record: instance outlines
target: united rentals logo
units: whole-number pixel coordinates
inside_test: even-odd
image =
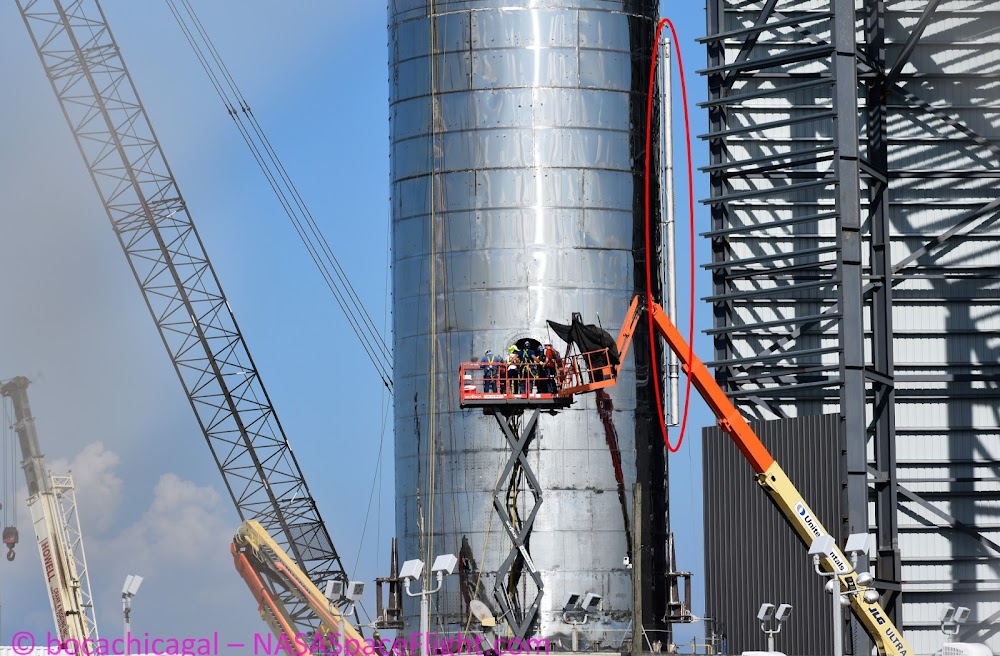
[[[813,518],[803,503],[800,501],[795,504],[794,509],[796,513],[809,530],[813,533],[814,537],[822,537],[824,534],[818,523]]]
[[[826,535],[819,523],[811,514],[805,505],[802,501],[798,501],[794,506],[794,510],[802,522],[816,538]],[[853,568],[846,563],[841,557],[838,551],[834,551],[829,554],[828,558],[834,566],[837,573],[847,573],[851,572]]]

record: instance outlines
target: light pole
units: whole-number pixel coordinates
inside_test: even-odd
[[[595,593],[589,592],[582,596],[577,593],[570,593],[563,609],[563,620],[573,626],[571,647],[573,652],[579,651],[579,626],[586,623],[590,613],[597,611],[603,598]]]
[[[420,621],[421,643],[420,656],[427,656],[428,650],[427,644],[429,629],[429,596],[440,590],[443,585],[443,579],[445,574],[449,575],[453,573],[458,562],[458,558],[451,553],[437,556],[431,568],[432,572],[436,574],[437,584],[433,589],[416,592],[411,592],[410,587],[411,581],[421,577],[424,567],[424,562],[418,559],[409,560],[404,563],[400,571],[400,577],[404,579],[404,589],[409,597],[420,597]]]
[[[940,620],[941,630],[947,638],[949,642],[953,642],[954,637],[957,636],[961,629],[961,625],[965,623],[969,616],[971,610],[967,607],[960,607],[956,608],[949,604],[946,607]]]
[[[354,581],[349,581],[346,586],[343,580],[328,580],[325,586],[324,595],[330,604],[332,610],[336,610],[335,618],[338,625],[334,627],[334,633],[343,637],[343,627],[341,623],[345,621],[345,617],[353,613],[355,604],[362,599],[365,587],[364,582]],[[336,640],[336,635],[331,634],[330,641]],[[342,649],[344,644],[338,644]]]
[[[132,608],[132,601],[138,590],[143,580],[142,576],[134,575],[128,575],[124,583],[122,590],[122,601],[124,620],[124,637],[126,644],[126,654],[130,653],[129,652],[130,617]]]
[[[345,589],[344,581],[339,580],[328,580],[325,586],[324,595],[330,603],[332,607],[336,608],[342,615],[347,616],[351,614],[354,610],[354,605],[362,599],[365,587],[365,583],[358,581],[349,581]]]
[[[849,535],[845,551],[849,555],[851,562],[850,566],[844,565],[846,569],[834,566],[832,572],[825,572],[820,568],[821,558],[825,558],[831,563],[836,562],[830,558],[837,548],[836,542],[831,535],[822,535],[814,539],[809,550],[816,573],[830,579],[825,586],[825,590],[831,594],[834,628],[833,656],[844,656],[843,643],[843,607],[850,605],[852,595],[862,594],[865,601],[871,603],[878,600],[878,592],[870,587],[875,578],[867,571],[859,573],[856,580],[858,588],[854,590],[842,591],[839,576],[855,573],[862,555],[866,557],[871,548],[872,538],[867,532]],[[865,569],[869,566],[866,560]]]
[[[758,612],[757,617],[760,622],[760,627],[767,637],[767,652],[775,652],[775,635],[780,632],[783,622],[789,618],[793,607],[789,604],[783,603],[779,605],[775,612],[775,605],[770,603],[763,603]]]
[[[962,627],[969,619],[970,611],[969,607],[961,607],[955,608],[951,604],[947,604],[940,619],[941,630],[946,637],[946,645],[936,653],[941,654],[947,653],[952,654],[958,654],[962,656],[993,656],[993,651],[988,645],[981,643],[957,642],[956,639],[961,631]]]

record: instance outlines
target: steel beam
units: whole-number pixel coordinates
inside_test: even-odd
[[[866,376],[872,383],[872,413],[871,434],[874,443],[875,469],[882,475],[875,483],[876,577],[895,584],[883,594],[882,603],[894,623],[902,627],[900,588],[902,569],[898,535],[898,503],[896,483],[895,387],[894,376],[892,298],[891,223],[889,211],[888,112],[886,105],[888,78],[880,74],[866,84],[865,119],[867,130],[867,170],[872,173],[867,179],[869,207],[871,279],[875,284],[871,292],[871,327],[872,365]],[[864,47],[868,60],[877,62],[879,72],[885,70],[885,0],[866,0],[864,21],[865,41]]]
[[[929,0],[922,13],[920,18],[908,38],[891,69],[885,76],[885,86],[893,86],[900,76],[902,69],[908,61],[941,0]],[[884,46],[884,2],[874,3],[868,1],[868,6],[875,4],[882,6],[879,10],[882,16],[881,39]],[[884,72],[885,55],[883,46],[881,57],[875,60],[884,65],[882,69]],[[868,44],[871,45],[871,39]]]
[[[865,369],[865,339],[863,286],[862,231],[860,192],[860,154],[858,112],[858,75],[855,33],[855,0],[833,0],[834,14],[833,38],[835,50],[832,63],[834,82],[835,137],[837,148],[836,170],[837,176],[836,206],[839,215],[838,236],[838,263],[840,284],[837,296],[841,314],[837,336],[841,353],[840,436],[842,454],[840,543],[851,533],[868,533],[867,436]],[[852,639],[845,640],[845,652],[857,655],[870,651],[866,635],[852,618]]]

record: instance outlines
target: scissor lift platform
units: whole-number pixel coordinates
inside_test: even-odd
[[[554,376],[530,378],[511,378],[507,376],[505,363],[464,362],[460,366],[460,407],[465,408],[479,407],[515,410],[534,408],[545,410],[556,410],[569,407],[574,402],[574,395],[614,385],[617,369],[607,364],[607,349],[561,359]],[[498,372],[494,377],[486,377],[487,367],[491,367]],[[602,364],[594,366],[594,360],[599,360]]]

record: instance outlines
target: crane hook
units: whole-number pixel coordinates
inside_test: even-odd
[[[7,560],[12,562],[15,558],[15,547],[19,540],[19,536],[18,529],[13,526],[8,526],[3,529],[2,536],[2,542],[8,547]]]

